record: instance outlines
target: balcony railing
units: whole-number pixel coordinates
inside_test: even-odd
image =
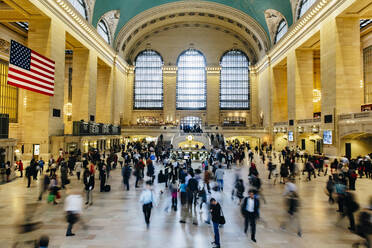
[[[321,118],[316,118],[312,119],[303,119],[297,120],[297,124],[306,124],[317,123],[321,122]]]
[[[274,122],[274,126],[284,126],[288,125],[288,122]]]
[[[355,119],[359,119],[372,118],[372,112],[368,111],[364,112],[360,112],[356,113],[344,114],[339,115],[339,121]]]

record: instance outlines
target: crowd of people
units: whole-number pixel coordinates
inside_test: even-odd
[[[185,133],[203,133],[203,131],[200,125],[198,124],[190,125],[192,124],[180,124],[180,130],[181,130]]]
[[[234,171],[235,176],[231,194],[231,198],[241,213],[243,221],[242,231],[250,233],[251,242],[256,242],[256,221],[264,222],[260,210],[261,202],[267,203],[262,188],[262,183],[276,183],[277,179],[284,185],[285,217],[280,227],[284,230],[291,224],[295,224],[297,236],[303,237],[299,212],[300,206],[300,195],[295,184],[300,180],[310,181],[315,178],[329,176],[326,188],[330,204],[337,202],[340,222],[346,216],[350,223],[349,229],[364,238],[369,246],[369,236],[372,232],[370,221],[362,218],[370,215],[371,209],[363,209],[356,223],[353,216],[360,208],[352,193],[356,188],[356,179],[364,177],[371,179],[371,161],[369,156],[361,157],[350,161],[345,158],[331,161],[326,156],[310,156],[300,153],[297,149],[291,150],[287,148],[277,152],[269,145],[251,147],[249,143],[236,141],[228,142],[221,142],[210,150],[207,158],[197,163],[189,159],[181,159],[172,153],[172,147],[168,147],[161,142],[146,142],[146,140],[129,143],[107,153],[92,148],[87,154],[82,154],[78,151],[67,155],[61,153],[57,160],[52,157],[46,166],[43,160],[32,160],[26,168],[27,188],[33,180],[38,180],[39,173],[43,181],[38,200],[42,200],[44,193],[48,192],[47,202],[57,204],[61,198],[60,191],[65,189],[73,177],[80,181],[85,192],[85,203],[88,207],[93,204],[93,193],[96,179],[100,180],[99,191],[103,193],[110,191],[110,173],[116,168],[120,167],[124,191],[133,190],[131,184],[136,188],[144,188],[138,200],[142,206],[146,227],[150,228],[152,208],[159,206],[160,197],[166,202],[164,211],[180,211],[179,223],[183,225],[188,223],[198,226],[209,224],[213,227],[214,237],[213,247],[220,248],[221,242],[220,229],[227,221],[223,212],[224,205],[222,199],[224,195],[226,170]],[[68,224],[66,236],[74,236],[73,227],[81,218],[84,200],[77,188],[69,188],[64,207]],[[261,180],[262,170],[267,170],[268,178],[265,182]],[[23,169],[22,161],[18,161],[18,167]],[[248,172],[243,168],[248,167]]]

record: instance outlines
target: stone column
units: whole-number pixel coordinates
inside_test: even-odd
[[[79,120],[89,121],[91,116],[95,116],[96,112],[96,98],[97,76],[97,55],[91,50],[84,48],[78,48],[73,50],[73,61],[72,84],[72,120],[75,121],[81,121]]]
[[[279,65],[272,68],[272,85],[271,83],[272,89],[272,99],[273,97],[272,103],[273,107],[272,108],[272,122],[282,122],[288,120],[288,105],[289,105],[287,96],[289,91],[287,91],[287,73],[285,65]]]
[[[114,103],[113,110],[114,108],[113,118],[114,124],[124,124],[124,112],[125,114],[124,104],[128,99],[124,96],[126,81],[126,75],[125,68],[124,68],[117,63],[114,69]]]
[[[332,123],[323,123],[323,130],[334,130],[333,138],[333,145],[327,145],[323,148],[325,153],[331,155],[337,155],[338,140],[334,137],[338,137],[337,122],[337,116],[343,113],[360,112],[360,107],[363,101],[363,90],[360,86],[360,81],[362,77],[360,68],[361,64],[360,59],[360,37],[359,18],[333,18],[331,17],[323,22],[320,31],[320,63],[321,67],[322,101],[322,121],[324,122],[324,115],[332,115]]]
[[[259,116],[260,114],[258,110],[258,77],[255,69],[250,69],[250,99],[251,97],[250,106],[251,124],[258,126],[260,125]],[[247,121],[247,125],[249,124]],[[263,115],[263,110],[262,113]]]
[[[313,118],[313,91],[314,87],[313,54],[313,50],[297,50],[289,53],[287,59],[287,67],[288,95],[288,119],[292,120],[305,119],[309,119]]]
[[[50,152],[49,141],[49,137],[53,135],[63,135],[64,131],[63,116],[64,90],[65,47],[65,36],[64,25],[56,20],[36,18],[34,19],[30,18],[29,22],[28,43],[28,47],[37,52],[55,61],[55,77],[54,96],[52,97],[29,91],[23,90],[23,107],[22,115],[20,119],[23,133],[21,143],[25,144],[25,153],[23,159],[30,159],[33,151],[33,144],[40,144],[40,156],[47,160]],[[53,109],[60,109],[60,116],[53,117]]]
[[[96,122],[98,123],[113,124],[113,103],[114,99],[113,94],[113,82],[114,84],[113,75],[113,68],[104,64],[98,64],[97,73],[97,82],[96,105]]]
[[[216,125],[220,124],[219,120],[220,114],[219,102],[220,98],[220,68],[218,67],[208,67],[207,70],[207,121],[208,125]]]
[[[126,79],[124,89],[124,100],[125,98],[124,105],[124,115],[123,117],[124,125],[134,125],[137,123],[132,121],[133,101],[134,93],[133,95],[134,85],[134,70],[130,69],[129,69],[126,74]]]
[[[177,72],[177,68],[175,67],[168,67],[164,66],[163,69],[163,115],[164,121],[169,120],[176,120],[176,94]]]

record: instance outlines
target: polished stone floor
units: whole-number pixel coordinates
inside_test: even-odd
[[[131,178],[131,192],[123,191],[120,169],[112,171],[110,181],[113,190],[108,193],[100,193],[98,179],[94,193],[94,204],[84,209],[83,218],[88,227],[86,231],[79,225],[74,226],[75,237],[65,237],[66,225],[63,208],[63,202],[66,192],[62,191],[61,203],[57,205],[48,205],[45,200],[35,206],[38,193],[38,182],[32,182],[32,188],[26,189],[26,180],[19,178],[10,183],[0,186],[0,247],[11,247],[15,240],[27,239],[29,236],[17,234],[15,225],[23,220],[26,207],[28,215],[32,215],[34,220],[42,221],[44,225],[40,229],[32,233],[31,238],[35,238],[42,234],[47,234],[50,238],[50,247],[68,248],[131,247],[170,247],[174,248],[195,247],[211,247],[210,243],[213,239],[213,231],[210,225],[205,224],[199,219],[204,217],[198,213],[199,225],[195,226],[190,223],[180,224],[179,220],[180,212],[164,212],[169,198],[164,194],[160,195],[160,186],[155,184],[155,189],[158,195],[159,205],[153,209],[150,230],[146,229],[140,205],[138,201],[142,189],[134,189],[134,177]],[[221,247],[272,247],[295,248],[304,247],[308,248],[333,247],[338,248],[351,247],[352,243],[360,240],[358,236],[350,233],[347,229],[348,224],[346,218],[339,227],[335,225],[337,219],[336,205],[330,206],[327,201],[327,197],[324,192],[326,177],[321,177],[307,183],[302,177],[298,184],[301,200],[300,214],[303,233],[303,238],[298,237],[295,230],[289,227],[286,231],[280,230],[280,225],[284,218],[285,214],[282,195],[284,186],[280,184],[274,185],[267,180],[267,172],[260,163],[259,170],[262,178],[264,178],[263,190],[267,203],[261,205],[261,211],[262,221],[257,224],[257,243],[252,243],[249,236],[243,234],[243,220],[237,203],[231,200],[231,191],[235,170],[226,171],[225,178],[225,191],[221,195],[221,203],[227,223],[221,230]],[[372,180],[363,179],[357,181],[357,198],[362,207],[367,205],[368,199],[371,193]],[[71,177],[72,181],[68,188],[82,188],[81,182],[77,181],[75,177]],[[247,181],[247,166],[241,170],[242,177]]]

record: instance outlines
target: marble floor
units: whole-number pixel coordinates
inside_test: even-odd
[[[161,185],[154,185],[159,201],[159,205],[153,209],[150,229],[146,229],[140,204],[138,200],[142,189],[134,189],[134,177],[130,178],[132,188],[129,192],[122,189],[120,168],[111,172],[110,182],[112,189],[110,193],[100,193],[98,179],[94,193],[94,204],[84,209],[83,218],[89,229],[85,230],[78,224],[74,226],[75,237],[65,237],[66,223],[63,208],[63,202],[66,192],[62,191],[61,203],[57,205],[48,205],[45,201],[37,202],[38,184],[40,180],[32,182],[32,188],[26,188],[26,180],[19,178],[7,184],[0,186],[0,247],[11,247],[15,240],[34,238],[46,233],[50,238],[50,247],[61,248],[92,248],[107,247],[111,248],[128,247],[170,247],[175,248],[198,247],[211,247],[210,243],[213,239],[213,231],[211,226],[202,222],[203,215],[198,213],[199,225],[195,227],[192,223],[180,224],[179,220],[180,212],[164,212],[169,197],[160,194]],[[251,243],[250,236],[243,233],[243,221],[238,204],[231,200],[231,192],[235,170],[226,170],[225,179],[225,191],[221,195],[221,203],[226,220],[226,224],[221,230],[221,246],[230,248],[241,247],[254,247],[313,248],[330,247],[338,248],[349,247],[360,238],[347,230],[348,224],[346,218],[339,227],[335,225],[337,218],[336,205],[329,206],[324,190],[327,177],[320,177],[307,183],[302,177],[298,184],[301,200],[300,216],[303,233],[302,238],[298,237],[294,229],[289,228],[285,231],[280,229],[280,225],[284,218],[285,214],[282,195],[284,186],[280,184],[273,185],[267,178],[267,171],[259,164],[260,175],[263,179],[263,190],[267,203],[261,205],[261,216],[263,221],[259,222],[257,226],[257,243]],[[42,222],[42,227],[26,236],[17,233],[16,224],[22,222],[25,212],[33,216],[33,220]],[[366,206],[371,193],[372,180],[363,179],[357,181],[357,186],[356,196],[362,207]],[[82,183],[77,181],[76,177],[71,177],[71,184],[67,187],[82,189]],[[247,182],[247,165],[240,171],[243,177]]]

